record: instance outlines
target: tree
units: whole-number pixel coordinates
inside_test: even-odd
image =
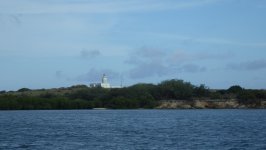
[[[194,96],[199,97],[208,97],[210,93],[209,89],[203,84],[202,83],[199,87],[195,87],[194,90]]]
[[[18,92],[23,92],[32,91],[30,89],[26,88],[22,88],[17,91]]]
[[[160,90],[161,98],[164,99],[174,99],[178,100],[183,99],[187,99],[187,100],[192,98],[194,86],[191,83],[187,82],[182,81],[184,80],[179,80],[173,79],[171,80],[167,80],[162,82],[158,85]]]
[[[262,103],[261,102],[260,100],[256,98],[255,93],[251,90],[243,90],[240,94],[239,92],[238,98],[237,96],[239,103],[240,103],[248,105],[253,105],[258,106]]]
[[[237,85],[233,85],[235,86],[232,86],[229,88],[227,90],[228,93],[238,94],[242,92],[244,90],[241,86]]]
[[[3,90],[4,91],[0,91],[0,94],[5,94],[7,92]]]

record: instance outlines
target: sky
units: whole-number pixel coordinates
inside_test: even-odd
[[[210,88],[217,89],[226,89],[233,85],[239,85],[246,88],[266,89],[266,0],[154,0],[18,0],[0,0],[0,90],[16,90],[22,88],[36,89],[66,87],[81,84],[88,85],[92,82],[100,82],[102,74],[106,74],[111,85],[122,85],[127,86],[138,83],[159,83],[164,80],[173,79],[179,79],[190,82],[195,85],[204,84]]]

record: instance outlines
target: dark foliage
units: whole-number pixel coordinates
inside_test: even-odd
[[[6,91],[0,91],[0,94],[2,94],[6,93]]]
[[[194,86],[188,82],[184,82],[183,80],[178,80],[172,79],[174,80],[169,80],[161,82],[158,86],[158,90],[160,99],[177,99],[190,100],[192,98],[193,94]]]
[[[203,84],[202,83],[199,87],[195,87],[194,90],[194,96],[197,97],[209,97],[210,95],[210,91],[208,87],[207,87]]]
[[[235,86],[232,86],[228,89],[227,90],[228,93],[238,94],[242,92],[244,90],[241,86],[237,85],[233,85]]]
[[[254,107],[256,106],[260,106],[261,104],[261,100],[256,97],[256,92],[251,90],[245,90],[240,93],[239,94],[237,98],[238,98],[239,103],[241,103],[247,105],[253,105]]]
[[[23,92],[32,91],[30,89],[26,88],[22,88],[17,91],[19,92]]]
[[[211,90],[203,84],[199,86],[192,85],[191,83],[180,80],[173,79],[164,81],[156,85],[141,83],[129,87],[113,89],[94,88],[90,88],[85,85],[80,85],[64,88],[45,90],[32,90],[25,88],[18,90],[18,92],[0,92],[0,109],[76,109],[80,109],[100,107],[116,109],[150,108],[153,108],[157,106],[159,100],[176,100],[213,99],[211,100],[221,99],[225,100],[236,99],[242,104],[254,106],[255,107],[260,105],[262,100],[266,99],[266,90],[246,90],[239,86],[232,86],[226,90]]]
[[[2,95],[4,96],[0,96],[0,110],[19,110],[38,109],[86,109],[91,108],[91,104],[89,102],[82,100],[71,100],[64,98],[48,98],[50,99],[44,98],[32,97],[22,96],[24,97],[8,95]]]

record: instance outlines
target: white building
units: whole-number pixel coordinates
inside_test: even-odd
[[[111,88],[110,83],[109,85],[107,77],[104,73],[103,75],[101,85],[102,88]]]
[[[91,82],[90,87],[94,88],[92,87],[96,87],[109,88],[121,88],[121,86],[111,86],[109,82],[108,83],[108,79],[106,75],[104,73],[102,77],[101,83],[92,83]]]

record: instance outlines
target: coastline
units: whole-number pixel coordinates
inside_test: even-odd
[[[155,108],[158,109],[266,109],[266,101],[261,101],[259,105],[255,104],[244,104],[240,103],[236,100],[193,100],[189,101],[185,100],[161,100],[160,102],[159,100],[159,105]]]
[[[262,100],[261,99],[260,104],[245,104],[241,103],[240,104],[238,100],[231,99],[233,100],[159,100],[156,105],[152,108],[111,108],[105,107],[99,108],[101,107],[86,108],[82,108],[68,109],[70,108],[62,109],[0,109],[0,111],[4,111],[29,110],[127,110],[125,109],[132,110],[151,110],[155,109],[159,110],[168,109],[266,109],[266,100]]]

